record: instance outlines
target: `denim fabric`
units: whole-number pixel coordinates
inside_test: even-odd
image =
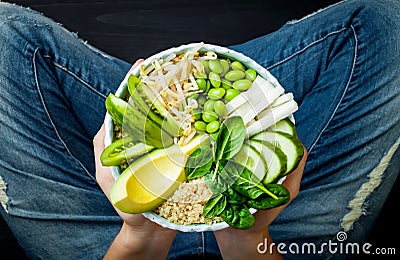
[[[297,21],[291,21],[275,32],[242,44],[230,47],[252,58],[271,72],[288,92],[292,92],[299,105],[295,118],[299,137],[308,150],[309,154],[299,196],[285,209],[269,228],[275,243],[313,243],[319,245],[328,241],[337,241],[338,232],[346,231],[346,241],[364,243],[400,169],[399,137],[400,133],[400,1],[354,1],[341,2]],[[8,188],[0,190],[4,198],[0,212],[31,259],[101,259],[120,229],[121,221],[95,181],[92,139],[102,123],[105,113],[104,100],[108,93],[114,92],[131,65],[109,56],[85,43],[53,21],[31,10],[0,2],[0,126],[1,138],[0,179]],[[170,259],[192,256],[219,256],[218,246],[212,232],[199,233],[178,233],[170,252]],[[287,259],[342,257],[326,251],[316,254],[286,254]]]

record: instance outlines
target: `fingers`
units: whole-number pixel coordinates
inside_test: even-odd
[[[104,141],[105,133],[105,128],[104,124],[103,124],[98,132],[95,136],[93,140],[94,152],[95,157],[96,175],[96,179],[100,187],[108,198],[109,199],[109,195],[111,187],[115,180],[114,179],[109,168],[102,165],[100,158],[100,156],[105,147]]]

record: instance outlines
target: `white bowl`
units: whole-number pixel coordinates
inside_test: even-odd
[[[266,80],[270,81],[273,86],[281,86],[277,80],[272,74],[249,57],[228,48],[209,44],[204,44],[202,48],[198,51],[213,51],[220,56],[240,61],[244,65],[249,68],[253,68],[258,74]],[[214,231],[223,229],[230,226],[224,222],[219,222],[211,225],[207,224],[177,225],[173,223],[153,212],[142,213],[145,217],[158,224],[164,227],[185,232],[195,232]],[[164,58],[173,53],[178,54],[194,48],[201,43],[191,43],[165,50],[149,57],[143,61],[142,65],[146,66],[150,65],[152,60],[157,60]],[[113,122],[111,117],[107,112],[104,120],[106,132],[105,143],[106,147],[112,143],[113,136]],[[121,83],[117,90],[114,94],[119,97],[123,96],[127,90],[127,81],[130,74],[128,74]],[[117,179],[121,172],[118,166],[111,166],[111,172],[114,178]],[[130,73],[138,76],[140,71],[140,66],[138,66]],[[254,209],[249,209],[253,215],[256,210]],[[280,183],[284,180],[281,178]]]

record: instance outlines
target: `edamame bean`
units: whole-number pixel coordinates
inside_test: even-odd
[[[210,71],[208,60],[202,60],[201,62],[204,67],[204,71],[207,75]]]
[[[253,69],[248,69],[248,71],[247,69],[245,73],[246,75],[246,79],[252,80],[253,81],[255,80],[257,76],[257,72]]]
[[[211,85],[211,84],[209,80],[206,81],[207,83],[206,91],[204,92],[208,93],[209,89],[210,91]]]
[[[252,83],[252,81],[247,79],[243,79],[235,81],[232,85],[233,88],[239,91],[243,91],[247,90],[251,87]]]
[[[214,100],[208,99],[210,100],[208,100],[204,103],[203,110],[206,111],[214,111],[214,105],[216,101]]]
[[[194,99],[197,100],[200,95],[197,93],[195,94],[194,94],[189,97],[190,99]]]
[[[236,81],[240,79],[243,79],[246,75],[244,71],[240,70],[233,70],[229,71],[229,72],[225,74],[225,79],[229,80],[230,81]]]
[[[197,79],[196,80],[196,84],[198,85],[199,89],[203,91],[204,92],[206,91],[207,87],[207,81],[203,78],[199,78]]]
[[[225,89],[221,88],[213,88],[209,90],[208,94],[208,98],[213,100],[217,100],[222,98],[225,95],[226,91]]]
[[[221,58],[220,63],[223,68],[223,73],[222,71],[221,76],[223,76],[228,72],[230,68],[230,64],[228,60],[222,59]]]
[[[212,86],[217,88],[220,87],[221,83],[221,79],[219,75],[218,74],[213,72],[212,70],[209,74],[209,80]]]
[[[204,105],[207,100],[206,96],[204,95],[199,95],[199,96],[197,100],[198,104],[200,105]]]
[[[206,132],[211,133],[209,134],[217,132],[220,126],[220,122],[216,120],[217,121],[213,121],[207,124],[206,128]]]
[[[203,72],[195,71],[194,73],[194,77],[197,79],[201,78],[203,79],[207,79],[207,74]]]
[[[196,130],[204,132],[206,131],[206,128],[207,124],[205,122],[201,121],[196,121],[195,123],[194,121],[194,126]]]
[[[226,90],[226,95],[225,93],[224,99],[229,102],[230,101],[240,94],[240,92],[235,89],[230,89]]]
[[[201,109],[197,108],[195,110],[194,108],[191,112],[191,113],[195,120],[200,120],[202,117],[202,113]]]
[[[232,88],[232,83],[229,81],[225,79],[222,79],[221,82],[221,87],[227,90]]]
[[[234,70],[240,70],[245,71],[246,68],[245,68],[243,64],[238,61],[235,61],[231,63],[231,68]]]
[[[211,111],[204,111],[202,115],[202,118],[204,122],[209,123],[217,120],[218,119],[218,115],[215,112]]]
[[[221,118],[223,118],[227,116],[227,110],[226,106],[223,101],[219,100],[214,103],[214,110],[217,115]]]
[[[210,70],[214,72],[214,73],[221,74],[223,72],[223,68],[218,59],[214,60],[210,60],[209,62],[209,66]]]

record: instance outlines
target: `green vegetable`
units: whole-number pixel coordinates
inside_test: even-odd
[[[209,74],[209,80],[212,86],[216,88],[220,87],[221,83],[221,79],[219,75],[216,73],[212,71]]]
[[[277,132],[283,132],[293,136],[295,136],[297,135],[296,130],[296,128],[293,122],[288,118],[285,118],[281,120],[277,122],[277,123],[266,129],[266,131]]]
[[[251,86],[252,85],[252,81],[248,79],[241,79],[236,81],[232,84],[232,86],[233,88],[239,91],[244,91],[248,90]]]
[[[203,210],[203,214],[205,218],[211,218],[217,216],[221,214],[225,208],[227,204],[227,200],[225,195],[221,194],[218,195],[208,200],[206,204],[204,205]]]
[[[115,96],[114,94],[110,93],[106,100],[106,107],[107,111],[111,116],[115,124],[122,128],[126,132],[131,135],[135,136],[139,141],[158,148],[169,146],[173,144],[173,138],[164,131],[153,121],[148,118],[135,108],[122,99]]]
[[[225,79],[229,80],[230,81],[236,81],[240,79],[243,79],[245,76],[245,72],[241,70],[233,70],[229,71],[229,72],[225,74]]]
[[[206,181],[207,185],[213,193],[215,195],[225,192],[235,181],[229,174],[228,172],[224,171],[224,165],[225,165],[227,161],[221,161],[217,166],[215,162],[215,160],[211,169],[209,173],[208,173],[204,176]],[[215,177],[214,172],[218,172],[217,173]],[[218,165],[218,169],[216,168]]]
[[[225,208],[220,215],[222,219],[232,227],[240,229],[246,229],[251,227],[255,224],[255,220],[254,217],[249,210],[245,205],[240,205],[230,204],[228,203],[225,207]]]
[[[204,105],[207,100],[206,96],[204,95],[199,95],[199,97],[197,99],[198,104],[200,105]]]
[[[222,88],[216,87],[218,88],[213,88],[209,90],[208,95],[209,99],[216,100],[220,99],[225,95],[226,91],[224,88]]]
[[[208,60],[202,60],[201,62],[204,67],[204,70],[207,75],[210,71]]]
[[[245,126],[241,117],[239,116],[234,116],[226,119],[221,126],[216,142],[216,150],[215,154],[216,168],[213,179],[216,177],[219,164],[221,160],[227,160],[233,157],[237,153],[238,153],[242,146],[244,142],[245,138]]]
[[[160,109],[159,106],[155,106],[150,102],[145,101],[151,99],[147,95],[145,89],[146,89],[144,85],[139,78],[131,74],[128,79],[128,90],[135,106],[143,114],[148,118],[153,121],[161,128],[165,131],[172,136],[179,136],[181,130],[178,123],[174,119],[166,114],[170,114],[164,109]]]
[[[202,116],[202,112],[201,109],[197,108],[195,110],[194,108],[191,112],[191,113],[195,119],[196,120],[200,120]]]
[[[210,134],[214,133],[218,131],[220,126],[220,122],[217,120],[214,121],[209,123],[208,123],[206,127],[206,132],[210,133]]]
[[[255,80],[257,76],[257,72],[253,69],[247,69],[245,73],[246,80],[247,79],[254,81]]]
[[[209,123],[217,120],[218,119],[218,115],[215,112],[211,111],[204,111],[202,115],[202,117],[203,121]]]
[[[117,140],[113,142],[102,151],[100,158],[102,165],[107,166],[113,166],[120,165],[127,162],[127,160],[140,156],[154,149],[154,147],[145,144],[137,141],[135,137],[129,135],[123,138]]]
[[[302,144],[297,137],[286,133],[280,132],[274,132],[264,131],[252,137],[252,140],[258,140],[271,143],[271,144],[280,148],[287,158],[287,168],[283,175],[287,174],[295,169],[303,157],[304,151]]]
[[[223,73],[224,70],[219,60],[217,59],[215,60],[210,60],[208,64],[211,71],[217,74],[219,74]]]
[[[189,179],[199,178],[205,175],[210,171],[212,164],[213,154],[211,148],[207,146],[201,146],[195,150],[188,158],[184,169],[186,177]]]
[[[206,111],[214,111],[214,105],[216,101],[211,99],[210,99],[206,101],[203,106],[203,110]]]
[[[235,61],[231,63],[231,68],[234,70],[240,70],[244,71],[246,69],[244,65],[240,62],[239,61]]]
[[[183,130],[180,124],[172,115],[167,109],[162,102],[160,102],[158,98],[150,88],[150,87],[145,84],[138,84],[136,87],[137,91],[146,98],[151,106],[151,110],[153,110],[162,117],[163,121],[161,127],[168,133],[172,136],[177,137],[175,136],[180,136]],[[142,111],[147,118],[148,115],[148,110]]]
[[[223,73],[222,71],[221,76],[223,76],[228,72],[230,68],[230,64],[229,60],[224,59],[220,59],[220,63],[223,68]]]
[[[247,197],[234,190],[232,187],[229,187],[224,193],[226,196],[228,201],[229,202],[227,203],[240,205],[244,203],[249,199]]]
[[[228,89],[227,88],[226,93],[224,97],[225,100],[229,102],[230,101],[240,94],[240,92],[238,90],[234,89]]]
[[[206,128],[207,124],[205,122],[201,121],[196,121],[194,124],[195,129],[199,131],[204,132],[206,131]]]
[[[215,102],[213,107],[216,114],[221,118],[225,118],[227,115],[227,110],[226,106],[224,102],[220,100],[219,100]]]
[[[245,127],[242,120],[240,116],[234,116],[226,119],[221,126],[221,129],[218,136],[217,140],[216,151],[216,156],[215,161],[223,160],[223,159],[227,160],[233,157],[240,150],[245,138]]]
[[[253,173],[245,167],[233,161],[230,161],[225,165],[224,170],[232,176],[232,178],[236,180],[231,187],[238,192],[252,199],[254,199],[265,193],[272,197],[272,198],[277,199],[276,195],[269,191]]]
[[[199,71],[195,71],[194,73],[194,77],[197,79],[207,79],[207,74]]]
[[[265,159],[258,150],[251,146],[245,142],[242,147],[240,151],[231,159],[243,166],[247,167],[256,177],[262,181],[264,180],[268,168],[268,164],[269,163],[265,162]]]
[[[254,199],[251,199],[246,202],[248,206],[253,208],[255,209],[264,210],[280,206],[285,204],[289,202],[290,197],[290,193],[289,192],[283,185],[270,183],[263,186],[267,189],[274,194],[277,198],[274,198],[267,194],[262,194],[258,197]]]
[[[199,89],[203,91],[204,93],[207,89],[207,81],[203,78],[200,78],[196,79],[196,84],[198,85]]]
[[[256,150],[259,151],[264,160],[267,171],[266,175],[264,176],[263,183],[267,184],[278,181],[285,173],[287,169],[287,156],[277,145],[264,141],[250,139],[248,140],[248,144]]]
[[[227,90],[232,88],[232,83],[229,81],[225,79],[222,79],[221,82],[221,87]]]

